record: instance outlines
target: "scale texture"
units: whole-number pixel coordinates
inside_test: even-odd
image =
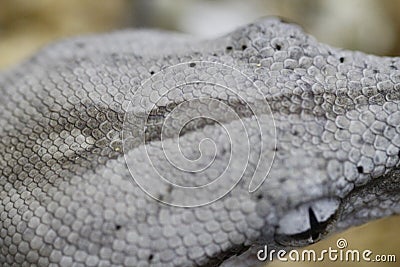
[[[189,36],[155,31],[125,31],[65,40],[45,48],[29,60],[10,70],[0,74],[0,266],[195,266],[250,266],[258,263],[254,253],[266,244],[271,248],[290,248],[315,242],[329,234],[382,217],[400,213],[400,59],[374,56],[335,48],[319,43],[296,26],[273,18],[255,22],[214,40],[197,40]],[[236,146],[229,146],[229,138],[223,134],[223,129],[232,129],[232,141],[242,143],[237,151],[242,152],[249,148],[272,166],[260,164],[251,154],[243,172],[234,166],[227,171],[228,180],[238,184],[231,190],[223,185],[205,195],[188,195],[158,183],[145,160],[145,152],[150,155],[155,166],[176,183],[200,187],[222,173]],[[191,160],[200,156],[198,142],[208,137],[214,140],[216,154],[205,145],[203,156],[192,168],[200,168],[208,156],[213,159],[212,168],[202,176],[190,171],[181,176],[165,164],[164,153],[179,161],[178,152]],[[127,117],[127,111],[139,107],[132,104],[142,99],[152,104],[138,110],[148,116],[146,131],[137,134],[146,140],[135,139],[135,129],[142,129],[136,119]],[[164,203],[199,200],[219,194],[222,189],[228,192],[209,204],[191,208],[176,207]],[[218,117],[218,123],[208,119],[199,119],[183,127],[166,123],[169,113],[175,119],[200,116],[205,112]],[[255,192],[249,193],[250,179],[258,167],[269,171],[267,178]],[[226,115],[218,104],[200,103],[185,106],[184,102],[201,96],[213,99],[231,108],[235,116]],[[133,176],[146,182],[159,201],[150,196],[136,182]],[[161,97],[164,87],[183,83],[172,93]],[[181,63],[172,76],[161,74],[164,69]],[[261,149],[262,137],[257,131],[257,124],[269,141]],[[211,85],[194,82],[204,75],[212,81]],[[171,113],[178,105],[188,113],[175,115]],[[242,140],[237,134],[243,133],[239,125],[243,125],[247,131]],[[224,67],[223,71],[213,70],[211,63]],[[178,138],[182,150],[172,149]],[[231,160],[239,164],[242,159],[236,154]],[[123,129],[133,130],[124,138]],[[231,85],[235,88],[234,93],[226,88]],[[159,101],[152,101],[153,94],[157,95]],[[163,141],[160,135],[162,130],[165,134]]]

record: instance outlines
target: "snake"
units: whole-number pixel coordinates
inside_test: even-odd
[[[22,63],[0,73],[0,265],[5,266],[255,266],[263,264],[256,256],[261,247],[286,250],[315,243],[329,235],[380,218],[400,214],[400,58],[383,57],[333,47],[320,43],[300,27],[277,18],[264,18],[213,39],[202,39],[179,33],[156,30],[129,30],[75,37],[50,44]]]

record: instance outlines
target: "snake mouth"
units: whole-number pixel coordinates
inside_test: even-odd
[[[301,204],[295,208],[289,211],[280,218],[274,237],[277,243],[284,246],[293,246],[291,247],[305,246],[316,242],[320,240],[330,232],[331,232],[337,219],[340,208],[341,202],[340,198],[323,198]]]
[[[326,198],[306,196],[310,198],[303,202],[297,201],[304,198],[304,194],[300,193],[295,197],[291,194],[284,194],[291,196],[292,203],[278,218],[278,222],[275,227],[274,240],[278,247],[303,247],[317,242],[325,238],[331,234],[341,232],[351,227],[354,227],[378,219],[394,215],[400,214],[400,168],[397,167],[387,170],[385,174],[373,178],[369,178],[364,185],[356,186],[348,182],[346,185],[352,185],[352,189],[345,194],[335,187],[327,195],[333,196]],[[304,192],[295,186],[292,192]],[[316,207],[320,204],[326,208],[321,211]],[[300,165],[297,169],[304,170],[304,166]],[[339,176],[334,182],[344,177]],[[318,160],[312,160],[313,164]],[[315,185],[317,179],[313,179]]]
[[[309,245],[319,241],[331,233],[345,230],[350,227],[357,226],[372,220],[397,214],[400,214],[400,169],[396,169],[383,176],[373,180],[363,186],[353,189],[348,195],[343,198],[323,198],[306,202],[299,205],[282,216],[278,223],[275,233],[274,238],[279,245],[293,247],[301,247]]]

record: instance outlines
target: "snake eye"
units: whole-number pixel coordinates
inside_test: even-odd
[[[276,231],[275,238],[276,242],[285,246],[303,246],[317,242],[331,230],[333,224],[336,220],[338,209],[339,211],[340,200],[335,198],[329,198],[327,199],[321,199],[311,202],[302,204],[296,208],[287,213],[280,219],[278,227]]]

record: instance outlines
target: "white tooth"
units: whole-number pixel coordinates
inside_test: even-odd
[[[301,206],[297,208],[290,211],[280,219],[279,224],[279,228],[277,229],[277,233],[280,234],[289,235],[293,235],[301,233],[306,231],[310,229],[310,224],[309,220],[308,209],[306,205],[301,205]]]
[[[319,222],[324,222],[328,220],[338,209],[340,204],[340,200],[335,198],[329,198],[325,199],[322,199],[315,202],[311,204],[311,208],[312,208],[316,217]]]

